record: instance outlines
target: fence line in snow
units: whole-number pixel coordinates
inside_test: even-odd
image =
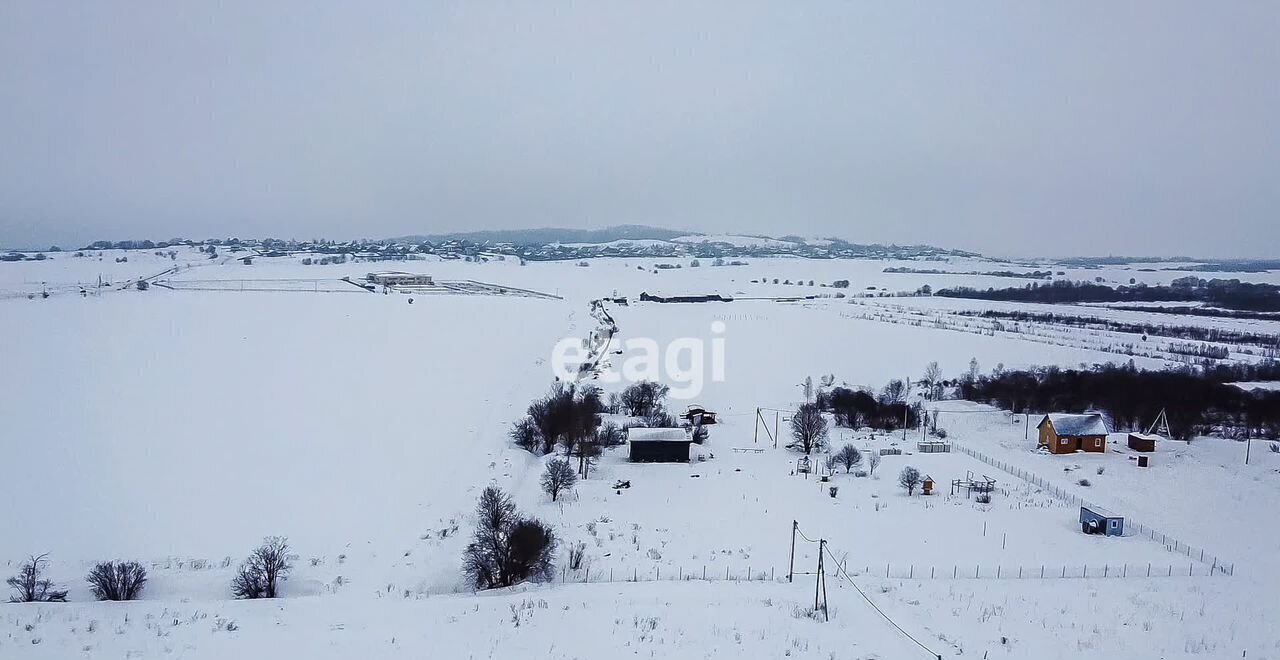
[[[937,565],[916,563],[851,566],[846,563],[841,566],[850,576],[859,577],[917,580],[956,579],[960,580],[1027,579],[1059,580],[1064,579],[1134,579],[1182,577],[1202,577],[1231,573],[1216,566],[1205,566],[1194,560],[1185,565],[1148,563],[1094,564],[1050,564],[1028,565],[984,564],[961,565],[957,564]],[[651,566],[641,570],[637,567],[588,567],[575,570],[562,566],[553,578],[552,582],[569,583],[656,582],[696,581],[715,582],[786,582],[786,571],[779,572],[773,567],[764,568],[702,565],[690,568],[663,566]],[[795,576],[811,576],[813,572],[796,572]]]
[[[1204,549],[1193,546],[1139,522],[1126,515],[1125,520],[1126,535],[1148,536],[1150,540],[1161,544],[1170,552],[1183,554],[1191,559],[1210,565],[1207,574],[1234,575],[1234,562],[1223,561],[1221,557],[1209,553]],[[953,448],[974,458],[1039,487],[1069,504],[1093,508],[1097,505],[1026,470],[992,458],[983,453],[952,441]]]
[[[786,571],[778,573],[774,567],[761,568],[751,567],[715,566],[704,565],[690,568],[683,567],[657,566],[647,567],[643,572],[637,567],[626,568],[618,567],[597,568],[588,566],[580,569],[561,568],[554,576],[553,581],[569,583],[647,582],[666,581],[753,582],[776,581],[786,581]],[[796,573],[796,575],[807,575],[811,573]]]

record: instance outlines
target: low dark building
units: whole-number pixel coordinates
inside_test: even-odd
[[[629,451],[629,461],[634,462],[688,462],[690,458],[690,446],[693,440],[683,428],[643,428],[635,427],[627,430]]]
[[[1142,452],[1152,452],[1156,451],[1157,440],[1163,440],[1159,436],[1151,434],[1139,433],[1132,432],[1128,434],[1128,446],[1135,451]]]
[[[643,291],[639,298],[642,301],[662,303],[693,303],[716,302],[732,302],[732,298],[723,296],[716,294],[692,295],[652,295]]]
[[[1087,534],[1100,534],[1108,536],[1122,536],[1124,531],[1124,517],[1094,506],[1081,506],[1079,521],[1083,532]]]

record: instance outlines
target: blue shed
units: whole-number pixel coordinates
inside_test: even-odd
[[[1124,518],[1101,508],[1092,506],[1082,506],[1080,512],[1080,520],[1082,532],[1088,534],[1102,534],[1108,536],[1122,536],[1124,529]]]

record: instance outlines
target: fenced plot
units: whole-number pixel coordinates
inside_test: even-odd
[[[1207,575],[1234,575],[1235,562],[1227,562],[1202,548],[1191,545],[1126,516],[1125,518],[1126,536],[1144,536],[1162,545],[1170,552],[1182,554],[1195,561],[1208,564]],[[954,444],[955,451],[961,452],[1041,488],[1053,496],[1071,505],[1095,508],[1097,505],[1026,470],[992,458],[978,451],[959,444]]]

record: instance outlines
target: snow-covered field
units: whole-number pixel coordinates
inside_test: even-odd
[[[830,281],[849,279],[848,294],[952,285],[1011,286],[1017,278],[883,273],[893,264],[960,271],[1004,269],[995,263],[751,259],[748,266],[653,268],[674,259],[596,259],[583,268],[572,263],[428,261],[302,265],[299,258],[211,261],[189,249],[173,258],[135,251],[91,257],[0,264],[0,365],[0,454],[6,467],[0,520],[0,567],[8,576],[28,554],[50,552],[52,578],[70,587],[72,604],[0,605],[0,657],[341,657],[720,657],[895,658],[930,657],[868,605],[853,583],[903,629],[942,657],[1039,658],[1280,658],[1277,554],[1280,544],[1271,509],[1280,493],[1280,455],[1255,442],[1248,467],[1240,443],[1212,439],[1160,447],[1149,469],[1134,468],[1118,435],[1103,455],[1042,456],[1006,414],[948,401],[940,423],[956,443],[1041,477],[1232,562],[1234,577],[1142,535],[1100,539],[1079,534],[1076,508],[1050,492],[963,453],[915,454],[918,431],[903,437],[835,429],[832,440],[872,450],[898,446],[871,478],[839,474],[828,483],[794,474],[796,454],[773,446],[768,430],[800,401],[806,376],[878,387],[891,378],[916,378],[931,360],[954,377],[975,358],[983,368],[1128,360],[1086,342],[1062,344],[854,317],[849,299],[608,306],[619,327],[619,365],[634,353],[627,341],[724,340],[723,380],[704,372],[694,401],[721,413],[699,460],[686,465],[630,464],[624,446],[605,453],[598,470],[565,501],[553,505],[537,486],[543,460],[514,448],[506,436],[509,426],[553,381],[549,362],[555,342],[594,330],[587,303],[602,296],[718,290],[745,299],[834,294]],[[492,482],[513,493],[521,509],[553,523],[563,543],[586,545],[586,570],[559,568],[556,583],[476,595],[463,590],[458,571],[477,493]],[[386,295],[297,285],[286,291],[118,290],[120,284],[177,266],[169,281],[334,281],[388,268],[546,292],[564,300],[492,295]],[[231,570],[263,536],[287,535],[298,558],[281,600],[250,602],[229,600]],[[152,569],[142,602],[94,604],[81,577],[93,561],[137,558]],[[829,541],[827,624],[810,618],[815,576],[786,581],[794,519],[806,535]],[[950,493],[950,482],[971,473],[997,478],[1000,489],[989,506]],[[907,497],[895,482],[904,464],[935,478],[937,495]],[[799,539],[794,570],[814,572],[817,546]],[[922,307],[978,302],[905,297],[884,302]],[[689,363],[661,375],[675,390],[691,384]],[[1166,278],[1170,273],[1116,269],[1088,276]],[[1214,325],[1269,331],[1257,322],[1196,319]],[[1138,356],[1140,366],[1159,367],[1165,360]],[[1128,319],[1136,312],[1098,311]]]

